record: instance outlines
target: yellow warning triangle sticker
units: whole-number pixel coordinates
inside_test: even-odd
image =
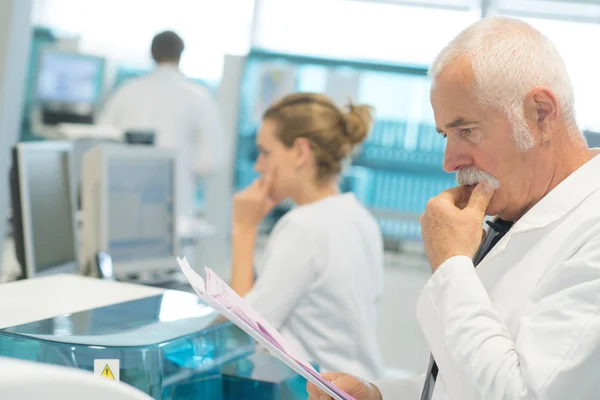
[[[115,380],[115,378],[108,364],[106,364],[101,374],[102,377],[109,379]]]

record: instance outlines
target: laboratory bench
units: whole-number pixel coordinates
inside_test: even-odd
[[[306,399],[305,380],[278,360],[256,347],[253,339],[230,322],[219,322],[217,313],[192,293],[66,274],[61,274],[0,284],[0,356],[63,366],[100,373],[94,369],[94,360],[118,360],[119,379],[156,399]]]

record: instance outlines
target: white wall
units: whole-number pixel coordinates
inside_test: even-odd
[[[531,24],[553,41],[564,59],[574,87],[575,95],[575,109],[578,121],[581,128],[600,132],[600,114],[598,110],[598,104],[597,95],[600,91],[600,53],[594,49],[600,39],[600,24],[594,23],[586,23],[535,18],[522,18],[527,22]]]
[[[119,64],[143,68],[151,66],[150,45],[153,36],[163,30],[170,29],[179,33],[185,41],[186,49],[182,58],[182,70],[188,76],[217,82],[221,75],[224,54],[245,54],[249,49],[254,0],[124,0],[34,0],[33,19],[35,24],[51,27],[66,33],[80,35],[80,47],[82,51],[106,56],[109,60],[109,67]]]
[[[480,17],[481,10],[476,7],[464,11],[427,7],[400,5],[403,0],[377,1],[321,0],[259,0],[256,15],[255,46],[270,50],[339,58],[362,59],[428,66],[437,53],[459,32]],[[600,22],[600,6],[578,5],[570,3],[585,3],[585,1],[549,1],[515,0],[511,1],[491,0],[491,14],[505,12],[518,3],[522,12],[528,11],[527,17],[520,17],[531,24],[554,41],[565,61],[574,85],[576,100],[575,108],[580,128],[600,131],[600,115],[597,111],[596,93],[600,92],[600,55],[593,47],[600,39],[600,23],[583,23],[575,20],[588,20],[593,17]],[[557,19],[565,16],[558,13],[562,10],[570,10],[569,21]],[[532,17],[551,12],[554,19]],[[415,4],[418,0],[404,2]]]
[[[456,11],[444,9],[405,6],[380,2],[337,0],[261,0],[256,15],[256,33],[254,46],[270,50],[328,57],[370,60],[427,65],[432,61],[438,51],[458,32],[479,18],[479,11]]]

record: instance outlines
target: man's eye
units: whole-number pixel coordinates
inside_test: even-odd
[[[464,136],[469,137],[473,132],[473,128],[464,128],[466,129],[461,129],[461,136]]]

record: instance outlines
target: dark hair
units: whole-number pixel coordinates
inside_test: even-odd
[[[172,31],[164,31],[154,36],[151,46],[151,54],[156,63],[169,62],[179,62],[184,48],[184,43],[180,36]]]
[[[365,140],[370,130],[373,119],[371,106],[348,104],[345,111],[337,107],[329,97],[315,93],[297,93],[285,97],[269,107],[263,115],[263,120],[272,120],[278,125],[277,134],[278,139],[287,147],[291,147],[296,139],[302,137],[308,139],[311,148],[315,155],[317,166],[317,179],[325,179],[339,174],[342,169],[342,161],[351,154],[354,148]]]

